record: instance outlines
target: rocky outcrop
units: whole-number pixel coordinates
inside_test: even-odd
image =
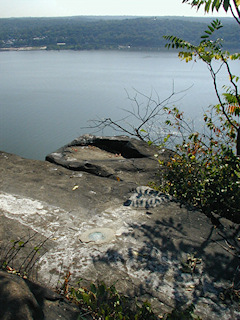
[[[154,180],[156,177],[158,172],[157,168],[158,164],[157,160],[159,156],[163,160],[170,156],[173,153],[169,150],[153,147],[149,148],[148,144],[142,141],[124,136],[110,137],[100,137],[89,135],[84,135],[74,140],[70,143],[47,156],[46,160],[64,167],[71,170],[87,172],[98,176],[110,178],[117,180],[131,181],[138,181],[142,184],[146,184],[150,180]]]
[[[149,299],[154,309],[160,315],[176,306],[193,302],[196,306],[196,313],[204,319],[238,319],[240,315],[239,310],[229,298],[233,289],[238,291],[239,263],[239,226],[223,218],[216,217],[217,223],[213,224],[209,219],[200,212],[183,206],[167,195],[156,192],[146,186],[148,182],[156,178],[157,160],[167,159],[171,152],[151,148],[146,144],[125,137],[115,138],[84,136],[46,157],[49,161],[28,160],[5,152],[0,152],[0,244],[6,248],[10,245],[5,239],[21,239],[35,232],[38,236],[37,240],[31,240],[22,249],[25,253],[18,261],[16,256],[11,262],[16,270],[39,243],[44,243],[38,253],[35,265],[39,282],[54,288],[60,279],[64,279],[66,271],[70,271],[73,286],[81,277],[86,285],[91,281],[103,280],[108,284],[116,283],[117,290],[141,300]],[[34,294],[24,298],[31,313],[40,305]]]

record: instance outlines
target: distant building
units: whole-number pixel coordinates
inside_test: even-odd
[[[42,37],[34,37],[33,40],[36,41],[43,40],[47,37],[44,36]]]
[[[129,45],[127,46],[120,45],[119,44],[118,49],[122,50],[120,49],[129,49],[132,47]]]

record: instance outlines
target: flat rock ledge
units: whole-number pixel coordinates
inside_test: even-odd
[[[60,165],[70,170],[87,172],[102,177],[111,178],[115,180],[122,180],[127,181],[136,180],[136,173],[138,178],[139,183],[147,183],[151,179],[157,178],[156,177],[158,163],[156,158],[160,157],[165,159],[173,153],[169,150],[163,149],[161,150],[154,147],[149,148],[149,145],[142,141],[124,136],[102,137],[90,135],[82,135],[65,146],[46,156],[47,161]]]
[[[238,225],[223,218],[216,217],[217,224],[213,224],[205,215],[198,211],[182,206],[168,195],[156,192],[147,186],[149,181],[159,178],[156,174],[157,161],[171,157],[171,151],[155,149],[140,141],[124,137],[98,137],[85,135],[47,156],[47,161],[30,160],[0,151],[0,259],[17,270],[27,271],[33,282],[0,272],[0,314],[5,314],[1,319],[77,319],[78,310],[45,289],[54,288],[62,283],[67,272],[71,272],[70,284],[75,285],[81,277],[83,286],[92,282],[103,281],[110,285],[114,283],[119,291],[132,297],[150,301],[155,312],[161,315],[179,305],[195,303],[196,309],[195,313],[203,319],[240,319],[239,302],[235,295],[239,289],[239,246],[240,230]],[[12,249],[14,241],[20,248],[15,256]],[[16,316],[18,311],[26,316],[20,318]],[[42,292],[38,297],[36,290]],[[43,286],[37,287],[36,281]]]

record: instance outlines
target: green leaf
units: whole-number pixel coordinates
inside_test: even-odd
[[[223,27],[223,26],[220,20],[217,19],[215,20],[210,24],[214,27],[213,28],[217,30]]]
[[[86,293],[82,293],[82,296],[81,296],[84,302],[88,305],[90,305],[90,301],[91,303],[89,295]]]
[[[19,241],[18,243],[19,247],[23,247],[24,246],[24,242],[23,241]]]
[[[215,0],[214,0],[212,4],[212,10],[213,12],[215,8],[217,11],[218,11],[221,5],[221,2],[223,1]]]
[[[224,2],[223,6],[225,11],[227,12],[230,5],[230,0],[224,0]]]
[[[208,26],[208,27],[212,34],[213,31],[214,33],[214,28],[210,26]]]
[[[104,285],[103,283],[99,285],[98,290],[98,295],[103,296],[106,291],[106,288],[107,290],[105,283]]]
[[[95,294],[96,294],[97,290],[95,284],[92,283],[90,287],[92,292]]]
[[[209,11],[211,4],[211,2],[213,1],[209,0],[208,1],[205,6],[205,11],[208,12],[209,12]]]
[[[164,139],[164,143],[166,143],[170,137],[170,134],[168,134]]]
[[[236,170],[234,172],[237,176],[240,180],[240,172]]]

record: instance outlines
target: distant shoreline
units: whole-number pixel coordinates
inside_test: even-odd
[[[74,51],[122,51],[137,52],[141,51],[152,52],[166,52],[170,51],[167,48],[163,47],[134,47],[126,46],[110,47],[96,48],[98,49],[90,48],[83,48],[79,49],[71,47],[72,46],[60,47],[58,46],[54,47],[42,46],[38,47],[34,46],[28,46],[26,47],[10,47],[0,48],[0,52],[8,52],[29,51],[69,51],[67,50]],[[233,52],[239,51],[239,49],[234,48],[230,48],[227,50],[231,53],[235,53]],[[176,50],[176,52],[178,51],[180,50]]]
[[[152,51],[156,52],[163,51],[167,51],[169,50],[164,47],[155,48],[147,47],[149,48],[141,47],[130,47],[124,46],[112,47],[106,47],[94,49],[90,48],[78,49],[70,47],[72,46],[60,47],[50,47],[46,46],[36,47],[27,46],[29,47],[18,47],[0,48],[0,52],[19,51],[38,51],[42,50],[51,51],[68,51],[66,50],[75,51],[103,51],[101,50],[108,51],[146,51],[150,52]]]
[[[29,51],[42,50],[46,50],[47,48],[47,46],[44,46],[40,47],[18,47],[14,48],[16,47],[6,48],[0,48],[0,51]]]
[[[1,32],[0,47],[0,51],[22,51],[45,50],[74,50],[78,51],[87,50],[102,50],[161,51],[168,42],[162,37],[165,35],[175,35],[195,45],[200,41],[202,35],[208,26],[208,18],[197,19],[178,17],[172,18],[166,17],[162,18],[152,17],[147,18],[115,19],[106,19],[99,17],[70,17],[66,18],[24,18],[0,19],[0,28]],[[224,18],[224,26],[218,33],[218,37],[224,39],[223,44],[223,49],[230,51],[239,51],[239,29],[233,18]]]

